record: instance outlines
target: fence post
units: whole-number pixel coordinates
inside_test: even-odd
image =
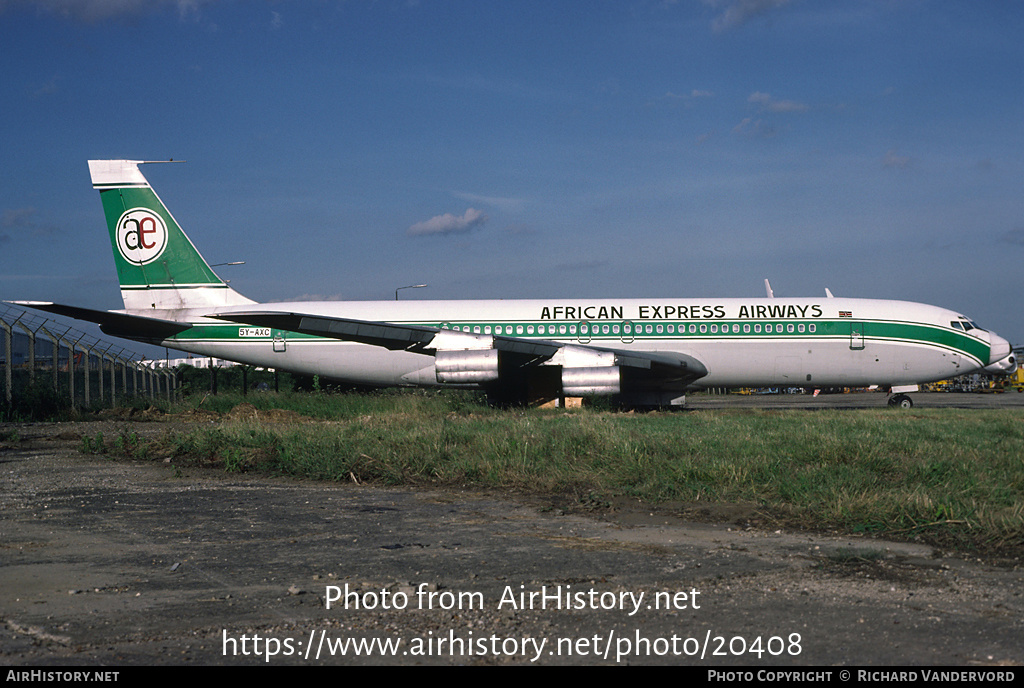
[[[39,329],[50,339],[52,348],[52,380],[53,388],[55,393],[59,391],[59,388],[57,374],[57,356],[59,349],[57,338],[43,326]]]
[[[68,375],[69,387],[70,405],[73,409],[76,405],[75,402],[75,384],[73,372],[74,370],[74,365],[73,361],[74,357],[74,346],[67,340],[61,337],[60,341],[65,344],[65,345],[68,350]],[[59,347],[56,355],[59,361]]]
[[[122,395],[126,400],[128,395],[127,390],[127,360],[122,357],[124,350],[123,348],[118,354],[117,361],[119,362],[122,374]]]
[[[69,347],[68,366],[69,378],[71,382],[71,392],[72,405],[74,406],[75,389],[74,388],[74,380],[75,364],[74,360],[76,350],[81,350],[87,357],[89,355],[85,349],[85,345],[80,343],[87,336],[81,332],[81,336],[76,340]]]
[[[12,330],[5,320],[0,319],[0,323],[5,333],[4,353],[5,357],[5,398],[8,404],[11,404],[13,396],[12,391]]]
[[[93,356],[93,348],[83,346],[85,353],[83,366],[84,388],[84,403],[87,408],[91,404],[91,360]],[[102,400],[102,367],[100,370],[100,400]]]
[[[74,366],[73,364],[74,352],[73,344],[63,337],[59,339],[61,343],[68,352],[66,366],[66,371],[68,374],[69,396],[69,404],[73,409],[76,405],[75,394],[75,382],[73,374]],[[57,356],[59,362],[59,349],[58,347]]]
[[[104,357],[105,351],[98,349],[99,341],[97,344],[97,360],[99,372],[98,389],[99,401],[102,403],[104,399],[104,374],[105,362]]]
[[[20,315],[14,324],[18,325],[26,334],[29,339],[29,358],[28,362],[29,368],[29,376],[30,384],[34,382],[35,376],[35,364],[36,332],[28,327],[25,323],[21,322]]]
[[[110,352],[114,347],[113,343],[102,351],[99,355],[99,398],[103,399],[103,370],[107,361],[111,361],[111,407],[117,406],[117,391],[114,386],[115,382],[114,375],[114,357]]]
[[[113,355],[108,353],[113,346],[113,344],[103,353],[103,357],[110,361],[110,403],[111,407],[116,407],[116,368]]]

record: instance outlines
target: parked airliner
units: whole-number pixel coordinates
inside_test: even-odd
[[[911,407],[910,393],[920,384],[973,372],[1010,372],[1017,366],[1009,342],[956,312],[918,303],[833,297],[827,290],[824,298],[504,300],[256,303],[238,293],[213,272],[138,169],[143,160],[89,161],[92,184],[99,191],[108,226],[125,309],[100,311],[44,302],[18,302],[28,306],[97,323],[108,334],[243,363],[371,386],[443,386],[483,388],[498,403],[609,394],[627,406],[681,405],[688,389],[731,387],[855,387],[877,385],[891,391],[890,404]]]

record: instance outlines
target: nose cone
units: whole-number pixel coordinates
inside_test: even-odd
[[[1010,344],[1007,340],[999,336],[994,333],[990,333],[990,358],[989,365],[984,368],[984,371],[993,374],[1009,374],[1015,371],[1017,367],[1017,361]]]
[[[994,333],[990,332],[990,357],[989,364],[994,364],[1011,355],[1012,348],[1008,340],[1001,337]]]

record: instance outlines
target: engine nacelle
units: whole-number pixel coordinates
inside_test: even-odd
[[[435,353],[434,362],[436,378],[439,383],[454,384],[478,384],[494,381],[499,378],[498,365],[498,349],[472,349],[470,350],[439,350]]]
[[[991,374],[998,374],[1009,375],[1016,371],[1018,364],[1015,353],[1011,353],[1010,355],[984,368],[984,372]]]
[[[613,395],[621,393],[621,372],[619,366],[602,366],[598,367],[562,367],[562,391],[565,396]]]

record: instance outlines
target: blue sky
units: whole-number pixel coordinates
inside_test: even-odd
[[[121,307],[99,199],[89,182],[86,159],[187,159],[187,165],[148,165],[142,170],[210,263],[244,260],[246,265],[220,269],[238,290],[256,300],[393,298],[396,286],[429,283],[403,298],[761,297],[766,276],[779,296],[836,295],[921,301],[954,308],[1022,344],[1024,233],[1024,4],[1011,2],[748,0],[482,1],[476,0],[0,0],[0,156],[0,298],[51,300],[99,308]]]

